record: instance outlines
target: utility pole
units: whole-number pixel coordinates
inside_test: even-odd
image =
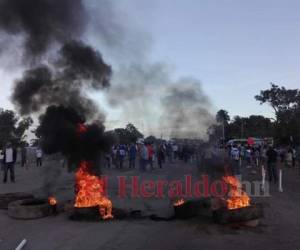
[[[223,143],[225,144],[225,123],[223,119],[222,126],[222,131],[223,137],[222,135],[223,139]]]
[[[241,140],[243,138],[244,130],[244,124],[242,120],[241,125]]]

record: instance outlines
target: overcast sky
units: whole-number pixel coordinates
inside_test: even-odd
[[[210,98],[216,109],[222,108],[228,110],[231,115],[241,115],[260,114],[270,117],[273,111],[266,106],[261,106],[254,99],[254,95],[269,87],[269,83],[273,82],[291,88],[299,87],[300,74],[298,69],[300,60],[300,17],[299,13],[300,1],[264,0],[253,0],[249,1],[233,0],[156,0],[152,1],[144,0],[121,0],[117,1],[120,13],[134,21],[134,25],[147,36],[151,42],[146,48],[148,55],[152,61],[164,62],[171,66],[173,77],[191,76],[200,80],[206,93]],[[0,107],[12,108],[9,98],[11,83],[16,73],[0,67]],[[89,2],[96,4],[97,1],[89,0]]]

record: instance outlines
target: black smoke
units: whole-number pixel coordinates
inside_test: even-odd
[[[63,45],[59,52],[56,60],[53,64],[41,65],[25,71],[21,79],[16,80],[12,97],[13,102],[22,115],[39,111],[44,107],[50,105],[60,105],[73,107],[77,112],[90,118],[97,114],[97,109],[92,100],[84,93],[88,90],[98,90],[109,87],[109,83],[112,71],[110,66],[104,62],[100,53],[89,46],[80,41],[73,40]]]
[[[72,162],[78,162],[82,160],[95,160],[100,151],[106,151],[110,146],[110,139],[105,132],[104,117],[99,111],[98,107],[88,95],[91,91],[95,92],[109,87],[112,73],[111,67],[103,60],[101,53],[82,40],[88,21],[86,10],[81,0],[0,0],[0,30],[1,38],[7,41],[16,37],[21,38],[22,57],[25,69],[21,77],[15,80],[12,96],[12,101],[21,115],[36,114],[41,114],[39,118],[40,124],[36,132],[45,153],[49,154],[62,153]],[[84,131],[78,131],[78,127],[85,123]]]
[[[65,44],[60,51],[59,65],[59,69],[63,69],[63,77],[64,81],[79,82],[90,81],[86,83],[90,83],[92,88],[96,89],[100,89],[104,87],[109,87],[109,83],[111,72],[111,68],[104,62],[100,53],[89,46],[86,46],[83,42],[74,40]]]
[[[43,54],[55,43],[63,43],[71,38],[76,37],[81,35],[85,28],[87,20],[87,15],[83,4],[81,0],[0,0],[0,29],[10,35],[21,35],[24,39],[25,59],[28,60],[28,57],[35,57]]]
[[[23,73],[23,77],[21,79],[17,80],[13,92],[12,99],[21,114],[29,114],[33,112],[39,111],[41,107],[41,103],[47,101],[43,97],[43,95],[35,95],[38,93],[46,93],[47,87],[52,85],[52,74],[49,68],[44,65],[40,65],[39,67],[27,70]]]
[[[40,125],[37,130],[37,134],[42,136],[40,142],[46,154],[50,154],[61,153],[68,157],[71,162],[78,164],[81,160],[95,161],[100,151],[107,151],[111,142],[111,137],[105,133],[105,128],[101,122],[94,121],[92,124],[85,124],[85,117],[79,115],[77,111],[70,107],[56,106],[49,106],[44,114],[40,118]]]

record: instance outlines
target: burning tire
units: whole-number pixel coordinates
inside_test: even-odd
[[[31,194],[19,192],[15,193],[11,193],[1,194],[0,197],[0,209],[6,209],[8,208],[8,204],[15,201],[20,200],[27,199],[31,199],[35,197]]]
[[[51,214],[51,206],[49,205],[47,200],[41,199],[24,199],[26,200],[21,200],[13,202],[8,205],[8,215],[13,218],[16,219],[36,219],[45,217]]]
[[[70,217],[68,217],[72,220],[76,220],[81,221],[81,220],[90,221],[100,221],[101,219],[101,218],[99,214],[99,210],[98,206],[94,206],[96,207],[81,208],[77,208],[75,207],[71,213]]]
[[[178,219],[187,219],[201,215],[207,214],[207,212],[210,216],[210,208],[211,204],[209,199],[202,198],[204,199],[199,199],[193,200],[183,201],[183,199],[181,203],[176,202],[173,206],[174,207],[175,217]]]
[[[175,206],[174,205],[174,209],[176,218],[181,219],[188,219],[197,216],[198,213],[197,208],[194,204],[190,202],[187,202],[181,205]]]
[[[213,218],[216,223],[223,224],[237,223],[250,221],[259,219],[264,216],[263,215],[263,208],[262,204],[252,204],[252,205],[245,207],[244,207],[237,209],[233,209],[231,210],[226,208],[222,208],[217,210],[213,212]]]

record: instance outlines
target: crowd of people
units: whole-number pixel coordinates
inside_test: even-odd
[[[294,147],[290,146],[279,146],[275,148],[271,145],[249,145],[245,146],[241,145],[232,145],[227,148],[228,152],[233,164],[233,169],[235,174],[240,174],[241,168],[242,166],[246,166],[247,168],[256,167],[263,167],[267,169],[268,177],[270,182],[277,182],[278,178],[278,164],[280,161],[281,166],[285,166],[289,168],[295,168],[296,164],[299,159],[297,151]]]
[[[180,144],[170,141],[162,141],[158,143],[153,143],[141,140],[135,143],[114,145],[109,153],[105,154],[105,163],[107,168],[124,169],[138,169],[143,172],[149,170],[153,170],[156,168],[162,169],[166,163],[171,164],[178,160],[185,162],[195,163],[198,165],[199,161],[206,168],[206,172],[212,175],[213,171],[210,166],[216,153],[214,148],[218,148],[217,146],[213,147],[208,144],[198,145]],[[277,183],[278,177],[278,164],[279,162],[289,168],[295,168],[299,158],[299,153],[294,147],[288,146],[274,147],[270,145],[232,145],[227,147],[225,151],[231,160],[232,173],[236,175],[241,174],[241,169],[243,166],[247,168],[253,168],[253,171],[258,171],[261,166],[267,170],[269,181]],[[14,166],[18,157],[21,167],[28,168],[29,164],[28,157],[28,148],[22,146],[18,151],[13,147],[11,143],[7,143],[4,149],[0,151],[0,162],[3,173],[3,183],[6,183],[10,174],[10,181],[15,183],[15,171]],[[35,163],[37,167],[42,166],[43,153],[41,147],[36,147],[30,151],[35,156]]]
[[[179,145],[173,142],[165,142],[156,144],[149,142],[140,141],[129,145],[122,144],[113,146],[110,153],[105,156],[106,162],[106,166],[109,168],[115,167],[117,169],[122,169],[128,166],[128,168],[134,168],[138,167],[141,171],[145,171],[148,169],[152,170],[156,167],[159,168],[163,168],[163,165],[167,162],[171,164],[177,159],[180,159],[186,162],[194,160],[196,151],[195,148],[187,145]]]
[[[126,168],[131,169],[138,169],[141,171],[153,170],[156,168],[162,169],[166,163],[173,164],[178,159],[183,161],[192,163],[196,161],[196,152],[197,150],[195,146],[189,145],[178,144],[171,141],[163,141],[159,143],[153,143],[141,140],[135,143],[114,145],[110,152],[105,155],[105,164],[107,168],[124,169]],[[15,148],[9,141],[0,152],[0,165],[3,172],[3,183],[7,183],[8,177],[10,177],[10,182],[15,182],[15,166],[17,161],[21,167],[27,168],[32,164],[34,159],[36,167],[41,167],[43,163],[43,150],[39,147],[25,147]]]
[[[16,180],[15,179],[15,165],[18,158],[18,154],[20,154],[19,159],[20,157],[20,163],[21,167],[24,167],[28,169],[29,165],[28,156],[28,148],[24,147],[21,147],[19,151],[14,147],[13,146],[11,142],[8,142],[5,147],[1,150],[0,151],[0,163],[1,169],[3,172],[3,183],[7,183],[8,175],[9,173],[10,179],[10,180],[13,184]],[[42,162],[43,154],[42,150],[40,147],[36,147],[34,152],[36,161],[36,165],[37,167],[41,167],[42,166]]]

